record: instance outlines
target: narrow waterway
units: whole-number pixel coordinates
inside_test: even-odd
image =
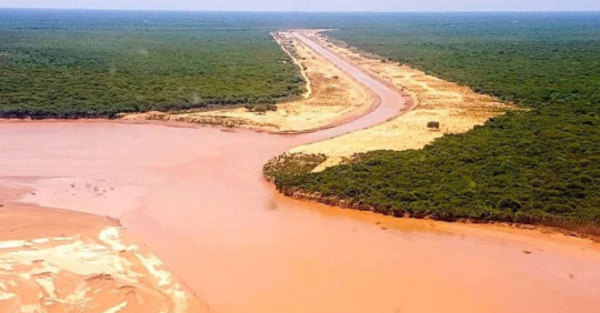
[[[288,199],[279,195],[261,178],[262,165],[269,159],[295,146],[335,136],[382,122],[396,115],[405,103],[400,95],[299,33],[298,38],[371,89],[381,101],[377,109],[365,116],[349,123],[309,134],[277,135],[240,130],[230,131],[209,127],[172,127],[156,124],[129,124],[109,122],[41,122],[0,124],[0,182],[30,186],[36,190],[22,200],[41,205],[116,217],[167,264],[170,269],[217,313],[256,313],[285,312],[289,313],[416,312],[600,312],[600,252],[596,245],[578,239],[491,227],[473,226],[391,218],[363,212],[348,211]]]

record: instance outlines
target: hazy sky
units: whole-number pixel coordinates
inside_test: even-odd
[[[164,10],[206,10],[217,11],[221,10],[234,11],[600,11],[600,0],[215,0],[175,0],[171,1],[165,0],[25,0],[0,0],[0,7],[9,8],[68,8],[91,9],[133,9]]]

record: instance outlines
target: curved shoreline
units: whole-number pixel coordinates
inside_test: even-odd
[[[359,70],[364,74],[393,90],[397,91],[404,99],[404,104],[395,116],[390,117],[387,121],[393,119],[414,109],[417,105],[412,96],[404,91],[397,88],[394,84],[379,77],[364,69],[351,60],[341,55],[337,54],[336,55],[349,64],[350,64]],[[303,131],[293,131],[271,132],[275,134],[298,134],[311,133],[336,127],[347,123],[369,114],[373,112],[380,105],[382,100],[380,95],[376,94],[373,90],[367,88],[373,97],[374,101],[368,110],[359,114],[346,117],[340,117],[340,119],[327,125]],[[318,42],[311,40],[314,43],[318,45],[323,49],[334,54],[335,52]],[[291,30],[292,34],[298,39],[297,32],[299,32]],[[383,121],[379,123],[371,125],[371,127],[387,122]],[[324,57],[319,51],[312,50]],[[326,30],[317,30],[318,33]],[[338,68],[343,71],[340,67],[334,64]],[[359,83],[353,76],[350,76]],[[305,36],[301,36],[307,39]]]
[[[277,135],[298,135],[309,134],[338,127],[366,116],[370,114],[381,105],[381,97],[372,90],[368,88],[374,100],[368,110],[359,114],[344,117],[329,124],[315,128],[301,131],[271,131],[258,129],[250,127],[225,127],[221,125],[201,124],[178,121],[148,120],[130,120],[97,118],[69,119],[45,119],[41,120],[21,119],[0,119],[1,123],[37,123],[107,123],[139,125],[157,125],[180,128],[214,128],[224,131],[231,131],[235,132],[244,131]],[[459,219],[451,223],[495,225],[512,229],[534,228],[542,232],[560,233],[566,236],[589,239],[595,242],[600,241],[600,236],[556,226],[488,221],[467,220]],[[359,66],[355,62],[325,46],[320,42],[302,36],[327,51],[336,55],[359,70],[366,75],[402,95],[406,104],[396,115],[389,117],[388,121],[414,109],[417,105],[412,96],[388,81]],[[307,194],[299,189],[286,196],[296,199],[320,203],[342,209],[356,209],[362,211],[369,211],[377,213],[377,209],[373,207],[352,208],[348,206],[347,201],[338,199],[336,200]],[[264,176],[276,192],[287,194],[285,190],[278,191],[274,184],[273,177]],[[282,46],[283,50],[296,62],[298,61]],[[317,35],[326,30],[320,29],[314,31]],[[291,30],[297,38],[297,33],[303,30]],[[382,121],[369,127],[376,126],[387,121]],[[64,210],[71,212],[82,213],[76,210]],[[430,219],[437,222],[448,222],[442,220]],[[297,63],[304,76],[305,74],[299,63]],[[314,142],[327,140],[331,138],[325,138]],[[323,56],[319,51],[313,51]],[[279,154],[272,157],[279,158]],[[340,66],[333,64],[338,68]],[[355,81],[355,77],[351,76]]]
[[[304,130],[294,131],[282,131],[263,129],[251,125],[247,126],[237,126],[227,127],[221,124],[213,124],[206,122],[195,123],[191,122],[173,120],[133,119],[128,120],[120,118],[111,119],[101,118],[92,118],[58,119],[53,118],[43,119],[34,119],[26,118],[24,119],[0,118],[0,122],[5,123],[30,123],[97,122],[110,122],[130,124],[160,124],[168,126],[181,127],[214,127],[229,130],[248,130],[260,133],[266,133],[278,135],[292,135],[314,133],[320,131],[338,127],[366,116],[370,114],[380,106],[381,102],[381,97],[372,90],[360,82],[352,75],[348,75],[353,81],[363,86],[369,93],[373,99],[367,110],[358,113],[352,112],[344,114],[324,125]],[[399,89],[391,83],[362,68],[352,61],[345,57],[336,53],[319,42],[309,39],[302,35],[303,38],[317,45],[322,49],[335,55],[372,79],[401,94],[404,99],[404,104],[396,115],[390,116],[388,121],[415,108],[416,104],[411,95]],[[276,40],[273,33],[271,33],[275,40],[286,54],[291,57],[294,62],[299,68],[309,87],[309,91],[302,97],[309,98],[311,91],[311,82],[302,66],[299,62],[280,42]],[[290,30],[294,37],[302,41],[296,34],[301,30]],[[312,51],[327,59],[321,52],[311,48]],[[341,67],[334,63],[330,63],[340,71],[344,71]],[[385,120],[378,123],[370,125],[369,127],[375,126],[385,122]],[[326,30],[317,30],[318,33]]]
[[[600,244],[600,235],[585,232],[574,229],[570,229],[566,227],[537,224],[512,223],[490,220],[462,219],[449,220],[437,219],[430,215],[420,217],[416,217],[405,214],[401,216],[394,215],[388,212],[384,212],[373,206],[351,203],[347,200],[334,197],[325,197],[317,193],[311,194],[303,190],[286,190],[277,188],[275,181],[275,177],[264,174],[264,178],[271,184],[274,190],[287,197],[309,203],[319,203],[336,209],[345,210],[352,210],[401,219],[429,221],[436,223],[442,223],[459,224],[469,226],[469,225],[501,227],[510,230],[520,231],[524,230],[531,231],[536,231],[540,233],[546,233],[557,234],[569,238],[576,238],[588,240],[592,243],[596,244]],[[596,248],[600,249],[600,245]]]
[[[566,225],[562,226],[537,224],[510,223],[488,220],[456,219],[451,221],[455,223],[474,224],[486,224],[499,225],[513,229],[526,228],[533,228],[545,232],[559,233],[568,236],[575,236],[581,238],[589,239],[595,242],[600,242],[600,235],[580,230],[587,228],[587,225]],[[299,34],[304,30],[292,31],[292,33],[296,38],[301,37],[308,40],[342,59],[373,79],[396,91],[404,97],[407,104],[397,116],[390,118],[390,120],[395,118],[400,115],[415,109],[418,104],[411,95],[403,90],[399,90],[392,82],[388,81],[364,68],[349,58],[345,55],[337,53],[332,49],[326,47],[325,43],[326,38],[319,37],[324,30],[309,30],[309,34],[318,38],[317,40],[310,38],[304,34]],[[382,211],[372,206],[353,204],[344,199],[339,199],[335,197],[323,197],[317,193],[310,194],[303,190],[284,190],[280,189],[275,186],[275,177],[267,175],[263,170],[264,178],[273,185],[274,189],[290,197],[301,200],[316,202],[342,209],[353,209],[387,215],[391,215],[391,213]],[[444,220],[432,218],[432,216],[416,217],[411,217],[405,214],[396,218],[407,218],[428,219],[434,221],[449,222]],[[281,162],[285,158],[285,154],[272,158],[277,162]],[[268,162],[264,167],[266,169],[269,164]],[[377,95],[378,99],[382,99]]]

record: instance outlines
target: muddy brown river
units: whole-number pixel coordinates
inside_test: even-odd
[[[268,159],[298,145],[328,138],[382,122],[398,114],[404,103],[400,95],[306,38],[302,38],[307,44],[371,89],[381,100],[380,106],[368,115],[340,126],[308,134],[278,135],[240,130],[231,131],[218,128],[144,123],[132,124],[113,122],[12,122],[0,124],[0,183],[28,186],[34,190],[21,200],[44,206],[66,209],[116,217],[145,244],[216,313],[243,313],[463,312],[600,312],[600,249],[598,245],[581,239],[496,226],[481,226],[392,218],[363,212],[349,211],[289,199],[280,195],[262,178],[261,169]]]

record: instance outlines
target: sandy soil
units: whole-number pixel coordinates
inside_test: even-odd
[[[469,88],[439,79],[412,68],[382,61],[374,56],[361,54],[321,35],[319,31],[303,31],[306,36],[318,42],[379,78],[390,83],[398,89],[410,95],[414,104],[414,109],[384,124],[329,140],[291,149],[291,153],[324,153],[330,158],[315,170],[319,171],[337,164],[356,153],[378,150],[397,150],[420,149],[445,134],[463,133],[483,123],[489,119],[515,107],[501,102],[493,97],[476,93]],[[427,122],[440,122],[440,130],[432,130],[427,127]]]
[[[176,281],[159,259],[143,247],[133,244],[136,240],[122,229],[116,220],[87,214],[42,208],[36,206],[11,203],[23,193],[30,191],[26,188],[2,184],[0,190],[0,312],[46,313],[89,312],[123,313],[128,312],[207,312],[207,308],[192,294]]]
[[[262,113],[250,112],[245,108],[228,109],[205,112],[191,112],[175,113],[153,112],[137,114],[129,114],[121,117],[126,120],[137,120],[141,119],[158,120],[166,120],[226,126],[231,127],[242,127],[274,132],[301,132],[318,129],[357,117],[367,112],[374,104],[374,100],[369,90],[357,82],[349,75],[341,70],[295,38],[291,32],[282,32],[273,33],[274,39],[279,43],[283,50],[291,56],[294,61],[301,69],[302,74],[307,82],[306,91],[301,99],[277,105],[277,110]]]

